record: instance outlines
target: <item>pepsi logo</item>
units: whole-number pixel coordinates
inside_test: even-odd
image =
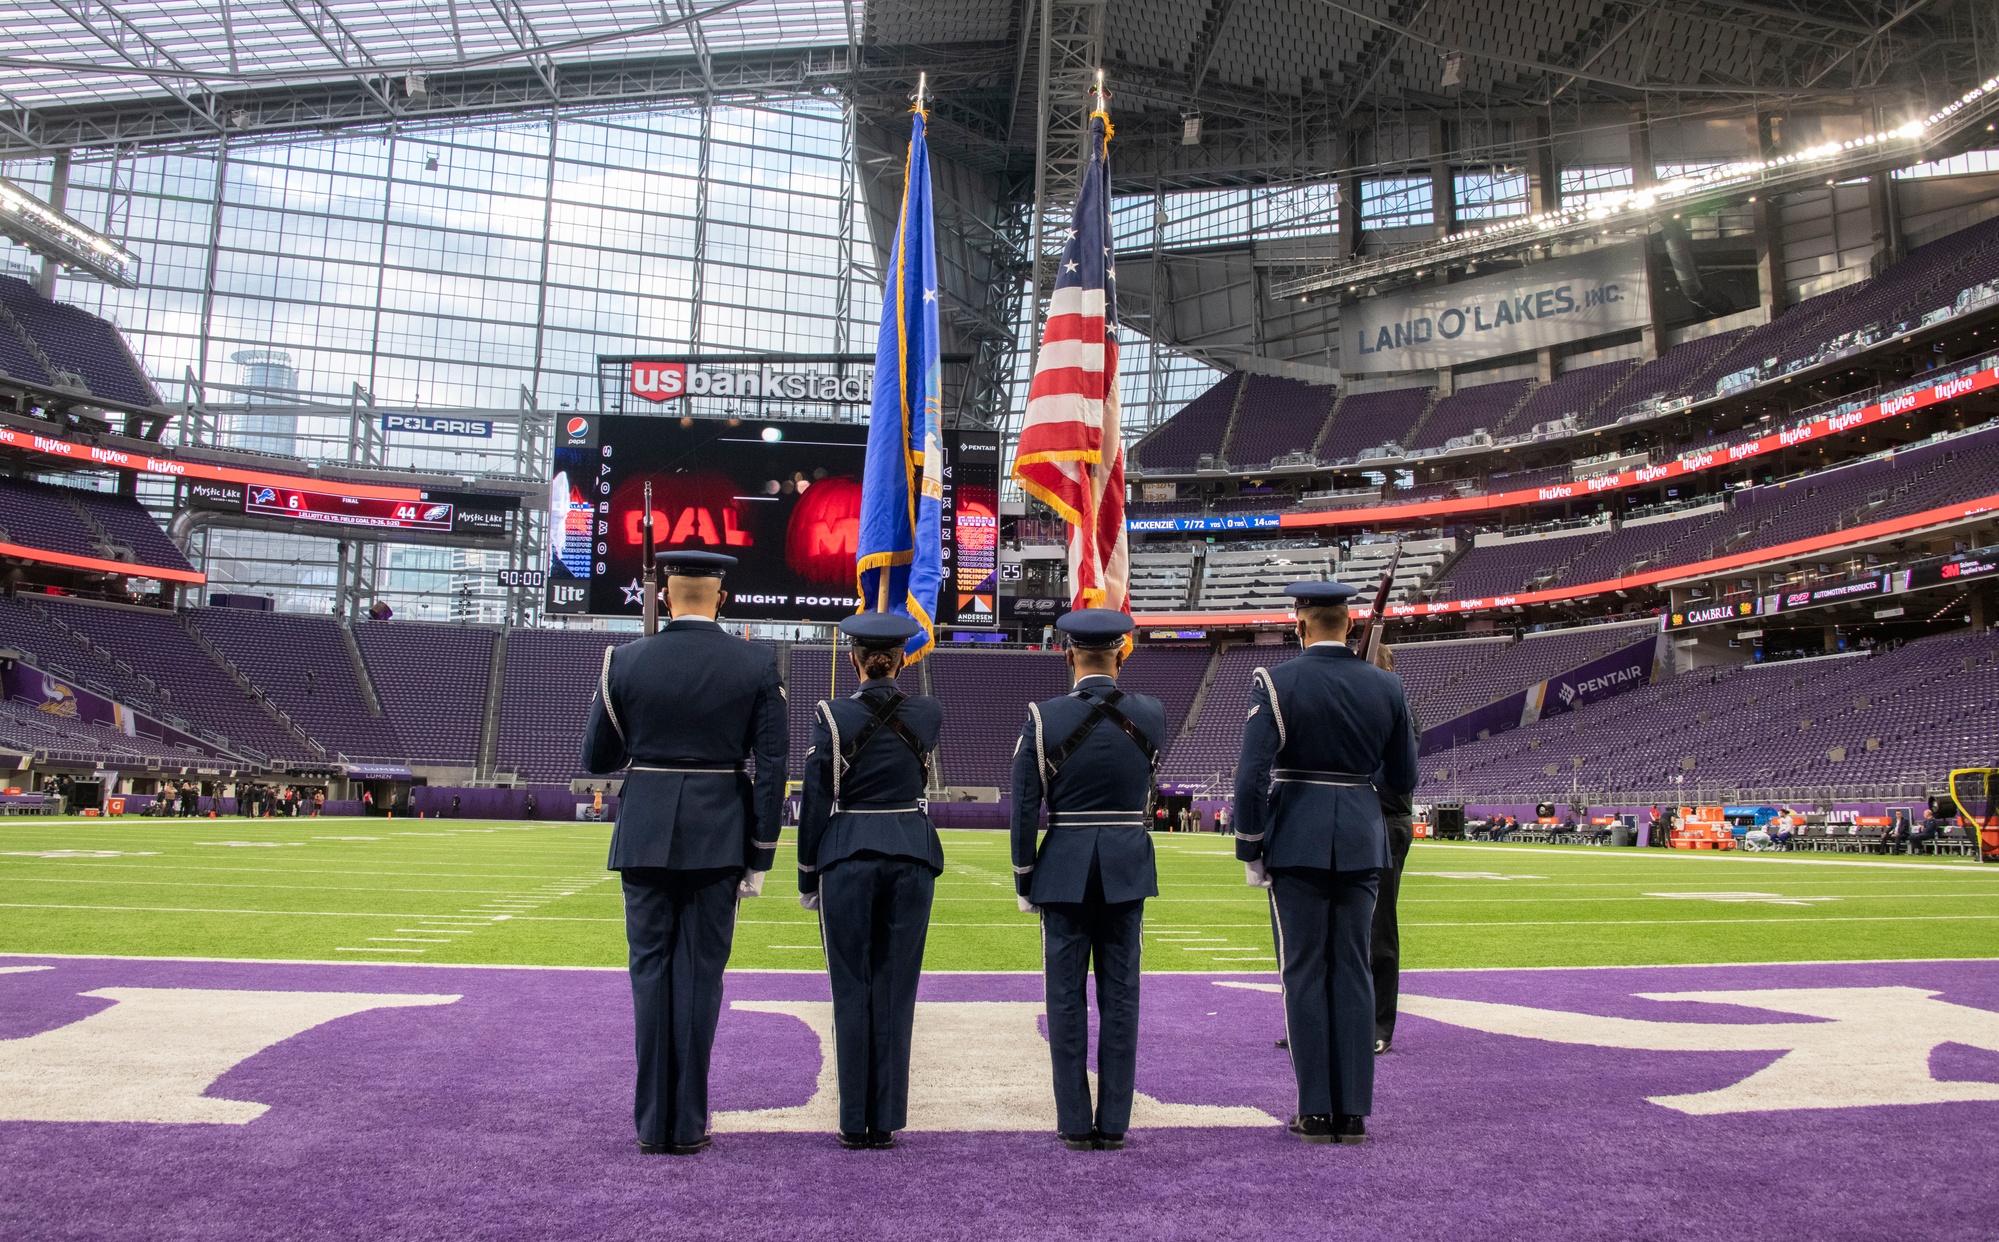
[[[578,416],[569,419],[565,426],[565,434],[571,437],[579,437],[584,435],[588,428],[588,423],[586,418]]]

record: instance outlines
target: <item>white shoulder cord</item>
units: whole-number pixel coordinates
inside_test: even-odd
[[[626,735],[613,705],[609,680],[612,657],[616,647],[606,646],[600,676],[600,695],[609,718],[622,743],[626,741]]]
[[[1045,751],[1044,723],[1037,704],[1030,703],[1029,708],[1034,724],[1035,747],[1037,768],[1043,787],[1044,795],[1048,792],[1049,781],[1048,768]]]
[[[1274,722],[1279,734],[1280,750],[1288,743],[1287,731],[1279,702],[1279,698],[1272,679],[1267,669],[1263,667],[1257,667],[1253,673],[1254,679],[1264,686],[1269,699]]]
[[[834,802],[838,803],[843,766],[841,741],[837,722],[829,701],[822,700],[816,705],[826,721],[831,739],[831,744],[829,756],[831,766]]]

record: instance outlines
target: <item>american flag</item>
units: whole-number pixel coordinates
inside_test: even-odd
[[[1111,248],[1107,148],[1112,126],[1100,109],[1091,114],[1089,158],[1059,268],[1015,458],[1014,475],[1025,490],[1050,506],[1069,523],[1069,568],[1073,608],[1108,607],[1129,612],[1129,557],[1125,521],[1124,460],[1119,421],[1115,272]]]

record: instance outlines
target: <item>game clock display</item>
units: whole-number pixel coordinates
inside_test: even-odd
[[[867,428],[863,425],[800,421],[679,419],[631,415],[577,415],[565,420],[558,434],[550,493],[549,611],[564,613],[638,617],[642,606],[640,551],[645,484],[652,483],[655,544],[660,551],[689,548],[726,553],[740,562],[728,577],[725,616],[749,620],[831,622],[855,611],[855,568]],[[999,438],[993,433],[946,432],[943,513],[944,579],[938,603],[940,625],[993,626],[997,565]]]

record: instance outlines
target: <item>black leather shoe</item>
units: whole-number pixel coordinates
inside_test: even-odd
[[[1337,1141],[1332,1117],[1323,1113],[1293,1116],[1287,1126],[1290,1132],[1307,1144],[1331,1144]]]
[[[870,1150],[883,1150],[892,1149],[896,1144],[896,1138],[893,1132],[870,1130],[867,1134],[867,1145]]]
[[[870,1145],[870,1135],[866,1132],[849,1132],[841,1131],[838,1136],[839,1145],[845,1150],[866,1150]]]
[[[1374,1043],[1374,1053],[1377,1055],[1388,1053],[1392,1048],[1392,1039],[1388,1037],[1378,1037]]]
[[[1340,1114],[1334,1118],[1333,1127],[1338,1143],[1345,1145],[1357,1145],[1366,1142],[1365,1118],[1361,1116]]]
[[[1280,1038],[1274,1042],[1274,1047],[1278,1049],[1288,1050],[1289,1046],[1288,1038]]]
[[[1096,1150],[1096,1145],[1094,1136],[1090,1134],[1075,1134],[1061,1133],[1057,1135],[1068,1150],[1080,1152]]]
[[[1093,1136],[1096,1149],[1106,1151],[1118,1151],[1123,1149],[1125,1145],[1125,1136],[1121,1134],[1114,1135],[1097,1132]]]
[[[639,1142],[641,1154],[656,1155],[660,1154],[681,1156],[697,1154],[707,1149],[713,1140],[705,1134],[699,1141],[684,1144],[671,1142],[653,1143]]]

